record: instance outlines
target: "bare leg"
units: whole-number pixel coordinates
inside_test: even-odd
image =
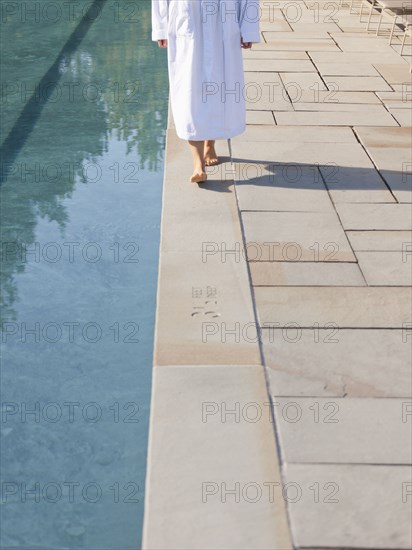
[[[218,164],[219,162],[215,149],[215,140],[208,140],[204,142],[204,157],[206,166],[212,166]]]
[[[194,166],[194,171],[190,182],[195,183],[203,181],[207,179],[207,176],[205,172],[204,151],[204,141],[188,141],[192,153]]]

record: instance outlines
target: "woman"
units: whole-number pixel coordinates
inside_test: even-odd
[[[159,47],[168,49],[168,67],[170,86],[170,99],[177,135],[182,139],[188,140],[193,155],[194,169],[190,182],[200,182],[206,180],[205,166],[212,166],[219,163],[214,144],[216,139],[228,139],[243,132],[246,127],[246,110],[244,94],[244,82],[243,61],[241,48],[250,49],[253,43],[260,41],[259,19],[260,15],[259,0],[152,0],[152,40],[158,42]]]

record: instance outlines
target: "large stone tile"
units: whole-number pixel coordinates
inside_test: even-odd
[[[373,548],[374,550],[409,549],[411,538],[411,497],[403,495],[402,491],[407,492],[412,480],[410,466],[362,465],[296,465],[292,464],[285,467],[285,482],[293,484],[287,487],[290,496],[288,505],[296,546],[315,549]],[[295,488],[302,491],[297,496]]]
[[[356,397],[410,397],[412,380],[410,344],[412,340],[411,330],[407,327],[399,330],[370,329],[352,330],[333,327],[312,330],[306,329],[296,329],[292,327],[285,329],[262,329],[261,334],[265,362],[268,367],[271,394],[275,396],[302,396],[315,397],[319,396]]]
[[[392,63],[388,64],[382,64],[378,63],[373,65],[377,70],[388,83],[393,84],[401,84],[405,82],[410,82],[411,78],[411,75],[409,71],[409,64],[406,62],[395,64]]]
[[[244,133],[232,138],[232,144],[243,141],[261,142],[259,141],[278,142],[335,143],[348,143],[357,144],[356,138],[350,128],[342,127],[332,127],[328,128],[320,127],[305,127],[301,128],[282,126],[283,127],[270,128],[248,127]]]
[[[338,52],[340,51],[337,45],[332,40],[325,38],[317,38],[312,36],[309,38],[297,40],[294,36],[295,33],[282,33],[282,38],[280,35],[281,33],[273,32],[262,32],[266,43],[260,47],[263,49],[268,45],[275,49],[294,51],[306,51],[313,52],[317,51],[326,52]],[[286,37],[285,34],[291,34],[290,38]]]
[[[287,165],[254,163],[235,163],[235,170],[236,192],[240,210],[278,211],[302,211],[331,212],[332,204],[324,184],[316,167],[309,167],[291,164]]]
[[[324,78],[327,87],[332,90],[351,91],[390,91],[391,88],[383,78],[379,76],[329,76]]]
[[[267,46],[263,49],[256,50],[256,44],[253,44],[253,47],[242,51],[245,60],[250,59],[284,59],[309,60],[308,54],[304,51],[292,51],[272,49]]]
[[[244,59],[244,70],[252,72],[294,72],[298,71],[305,72],[312,72],[315,70],[313,64],[308,60],[282,59]]]
[[[405,260],[409,258],[409,253],[412,249],[412,232],[408,231],[383,231],[374,230],[370,231],[347,231],[346,234],[354,251],[387,251],[402,252],[403,250]]]
[[[371,51],[363,51],[357,50],[355,44],[354,51],[325,52],[317,51],[311,52],[310,56],[316,65],[319,62],[327,62],[339,64],[344,63],[350,63],[355,65],[361,63],[391,63],[398,64],[400,59],[400,55],[388,47],[384,52],[382,49],[376,50],[373,49],[374,37],[372,37],[372,42],[370,42],[372,48]],[[353,37],[346,37],[344,41],[349,42],[355,38]],[[337,40],[344,38],[345,32],[344,35],[336,35]]]
[[[263,125],[261,124],[272,126],[276,125],[275,119],[272,111],[268,111],[246,110],[246,121],[248,125]]]
[[[402,109],[410,111],[411,107],[412,97],[412,93],[408,94],[404,93],[400,91],[395,91],[391,92],[377,92],[377,96],[381,99],[384,104],[393,109]]]
[[[233,168],[229,160],[227,142],[223,140],[217,141],[217,149],[222,156],[222,164],[212,168],[208,169],[209,178],[206,183],[198,185],[191,184],[189,180],[192,164],[190,150],[185,141],[178,138],[173,130],[168,130],[167,135],[165,182],[163,196],[162,228],[161,251],[166,252],[184,252],[191,251],[201,253],[203,242],[227,241],[236,242],[241,240],[240,226],[237,217],[237,208],[233,182]],[[200,208],[203,216],[203,223],[199,214]]]
[[[319,90],[325,90],[327,89],[324,83],[317,72],[312,68],[313,72],[309,73],[292,73],[294,72],[287,73],[283,73],[280,75],[286,89],[291,97],[297,97],[296,94],[295,87],[298,91],[303,90],[310,90],[314,89]]]
[[[260,364],[260,356],[257,340],[242,338],[243,330],[249,326],[255,327],[255,320],[247,272],[241,242],[224,242],[223,238],[216,242],[205,243],[203,259],[201,252],[183,253],[161,253],[157,303],[157,315],[154,352],[154,365],[217,364]]]
[[[386,106],[388,106],[388,110],[401,126],[402,127],[410,128],[412,125],[412,112],[409,110],[402,108],[393,108],[390,104]]]
[[[271,73],[249,72],[245,70],[245,81],[244,96],[246,99],[246,105],[248,110],[267,110],[284,111],[293,110],[292,106],[279,75],[275,72]]]
[[[299,327],[304,328],[324,327],[330,323],[341,328],[404,328],[411,320],[410,304],[412,297],[412,289],[395,287],[255,287],[254,291],[260,327],[284,327],[294,323]]]
[[[292,549],[284,501],[270,498],[267,482],[280,483],[280,475],[272,425],[267,421],[250,422],[240,414],[240,421],[233,415],[222,415],[223,407],[236,406],[236,401],[243,404],[268,402],[262,367],[207,367],[201,366],[174,367],[159,367],[154,370],[149,446],[149,463],[146,487],[145,518],[143,545],[144,550],[225,549]],[[229,490],[238,487],[239,497],[234,494],[226,494],[225,487]],[[256,488],[262,490],[262,498],[255,502]]]
[[[261,141],[254,145],[240,139],[232,141],[232,154],[236,162],[257,162],[270,165],[276,163],[296,165],[296,169],[301,173],[308,170],[315,174],[319,168],[332,197],[335,202],[396,202],[361,145],[351,136],[351,142],[333,143],[334,133],[328,128],[322,129],[318,135],[314,127],[309,130],[298,128],[302,135],[301,140],[275,142]],[[317,116],[328,116],[334,113],[291,113],[291,115],[310,114]],[[244,139],[248,139],[255,135],[259,139],[257,128]],[[314,137],[312,142],[306,140],[312,133]],[[290,135],[291,130],[287,129],[284,136]],[[348,113],[336,113],[340,116],[344,116]],[[282,113],[276,113],[277,120]],[[330,133],[330,142],[326,141]],[[322,143],[320,148],[316,140]],[[276,133],[281,129],[277,126]]]
[[[247,245],[248,260],[267,261],[283,260],[288,261],[313,261],[316,254],[318,261],[355,261],[355,258],[337,217],[334,211],[329,212],[242,212],[242,217]]]
[[[368,285],[397,286],[412,286],[412,242],[409,248],[409,253],[398,251],[385,252],[379,251],[374,251],[356,252],[356,256],[360,267],[364,275]]]
[[[347,104],[356,105],[375,104],[380,105],[381,103],[375,93],[362,91],[340,91],[336,89],[326,91],[324,90],[302,90],[302,91],[299,97],[294,98],[293,105],[295,106],[300,103],[310,103],[315,102],[321,104]],[[354,107],[355,111],[358,107]]]
[[[382,126],[398,126],[398,124],[388,112],[381,112],[378,117],[374,112],[350,111],[345,112],[280,112],[276,114],[276,120],[279,125],[320,125],[318,126],[327,125],[346,125],[350,126],[359,125]]]
[[[410,411],[404,398],[374,398],[276,397],[273,403],[274,412],[284,461],[294,463],[345,463],[410,464],[412,460],[412,442],[411,419],[405,414]]]
[[[256,286],[357,286],[361,286],[366,284],[358,265],[354,263],[332,262],[293,262],[287,261],[265,262],[249,262],[249,267],[251,272],[252,284]]]
[[[338,203],[336,207],[342,223],[345,230],[396,230],[409,231],[412,227],[412,217],[410,205],[406,204],[352,204]]]
[[[376,148],[380,149],[384,148],[393,149],[403,148],[410,151],[412,144],[412,136],[410,131],[406,128],[401,128],[397,127],[393,128],[383,127],[366,127],[356,126],[355,131],[361,142],[367,149]]]
[[[336,102],[332,103],[326,102],[297,102],[293,104],[296,111],[317,111],[340,112],[344,111],[346,112],[353,113],[358,112],[363,113],[367,112],[372,113],[378,118],[382,113],[386,118],[387,111],[383,105],[375,104],[360,104],[342,103]]]
[[[324,76],[379,76],[378,71],[369,63],[347,63],[321,62],[321,61],[315,63],[317,70]]]
[[[402,146],[398,147],[367,147],[368,152],[389,187],[399,202],[412,202],[412,158],[411,149],[409,149],[406,139]],[[410,130],[410,128],[398,128],[402,130]]]
[[[371,53],[381,52],[386,53],[388,50],[387,38],[378,37],[374,36],[362,37],[357,36],[357,33],[331,33],[331,36],[335,41],[343,52],[359,52],[360,54],[363,52],[373,52]],[[364,58],[359,54],[358,60],[360,61]],[[399,56],[398,61],[399,63]]]

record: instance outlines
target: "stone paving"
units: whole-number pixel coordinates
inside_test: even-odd
[[[190,155],[187,145],[176,137],[169,109],[164,192],[144,545],[148,549],[304,549],[339,548],[404,549],[412,547],[410,516],[412,499],[411,456],[412,449],[411,352],[412,215],[411,100],[410,45],[399,56],[399,36],[389,46],[386,24],[380,37],[374,34],[375,16],[369,34],[356,12],[332,2],[262,2],[262,42],[244,52],[247,98],[247,131],[229,142],[217,142],[223,164],[210,170],[207,184],[189,185]]]

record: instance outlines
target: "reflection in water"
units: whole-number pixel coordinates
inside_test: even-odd
[[[2,108],[7,118],[2,151],[12,162],[2,170],[2,253],[1,290],[3,330],[2,337],[2,481],[8,484],[2,495],[2,545],[9,548],[100,549],[138,548],[142,521],[161,199],[161,189],[168,92],[166,54],[150,41],[150,0],[141,0],[124,5],[99,1],[100,13],[72,49],[63,47],[78,25],[63,18],[47,27],[40,22],[18,26],[12,60],[5,59],[4,81],[10,78],[20,91],[24,85],[33,90],[62,51],[57,77],[47,89],[35,92],[49,100],[40,99],[41,109],[21,101],[21,94],[14,94]],[[17,29],[12,21],[3,27],[3,44]],[[27,52],[40,51],[37,72]],[[14,132],[25,139],[6,140]]]

